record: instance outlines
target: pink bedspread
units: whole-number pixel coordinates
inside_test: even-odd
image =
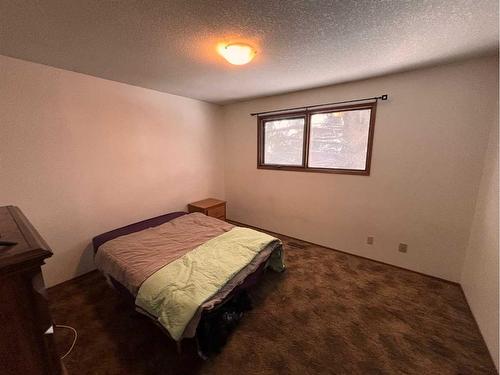
[[[95,262],[99,270],[111,276],[129,290],[135,298],[142,283],[156,271],[207,241],[232,229],[233,225],[223,221],[197,213],[191,213],[177,218],[161,225],[119,237],[107,242],[100,246],[95,258]]]

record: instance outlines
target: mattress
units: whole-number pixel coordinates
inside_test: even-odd
[[[135,299],[142,283],[155,272],[164,266],[209,240],[231,230],[235,225],[198,213],[188,214],[182,212],[175,212],[129,225],[98,236],[93,239],[94,249],[96,253],[95,260],[98,269],[105,274],[113,285],[126,294]],[[271,254],[279,244],[274,244],[263,250],[244,268],[239,272],[221,289],[204,303],[188,324],[182,337],[193,337],[196,333],[196,329],[203,313],[216,307],[241,289],[246,289],[255,284]]]

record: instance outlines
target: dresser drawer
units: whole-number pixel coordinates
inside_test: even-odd
[[[213,207],[207,209],[207,216],[209,216],[221,219],[221,220],[225,220],[225,213],[226,215],[225,205],[219,205],[221,206]]]

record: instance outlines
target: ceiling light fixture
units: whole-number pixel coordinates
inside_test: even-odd
[[[222,44],[218,45],[217,49],[218,53],[226,59],[230,63],[234,65],[243,65],[248,63],[255,57],[256,51],[250,46],[246,44],[240,43],[235,43],[233,44]]]

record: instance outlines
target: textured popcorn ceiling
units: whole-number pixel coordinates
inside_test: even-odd
[[[170,1],[42,0],[0,0],[0,54],[19,58],[100,77],[166,92],[219,103],[360,79],[474,55],[498,52],[498,1],[494,0],[328,1],[242,1],[238,0],[204,1]],[[231,66],[214,51],[219,41],[245,41],[255,46],[258,52],[254,61],[247,66]]]

